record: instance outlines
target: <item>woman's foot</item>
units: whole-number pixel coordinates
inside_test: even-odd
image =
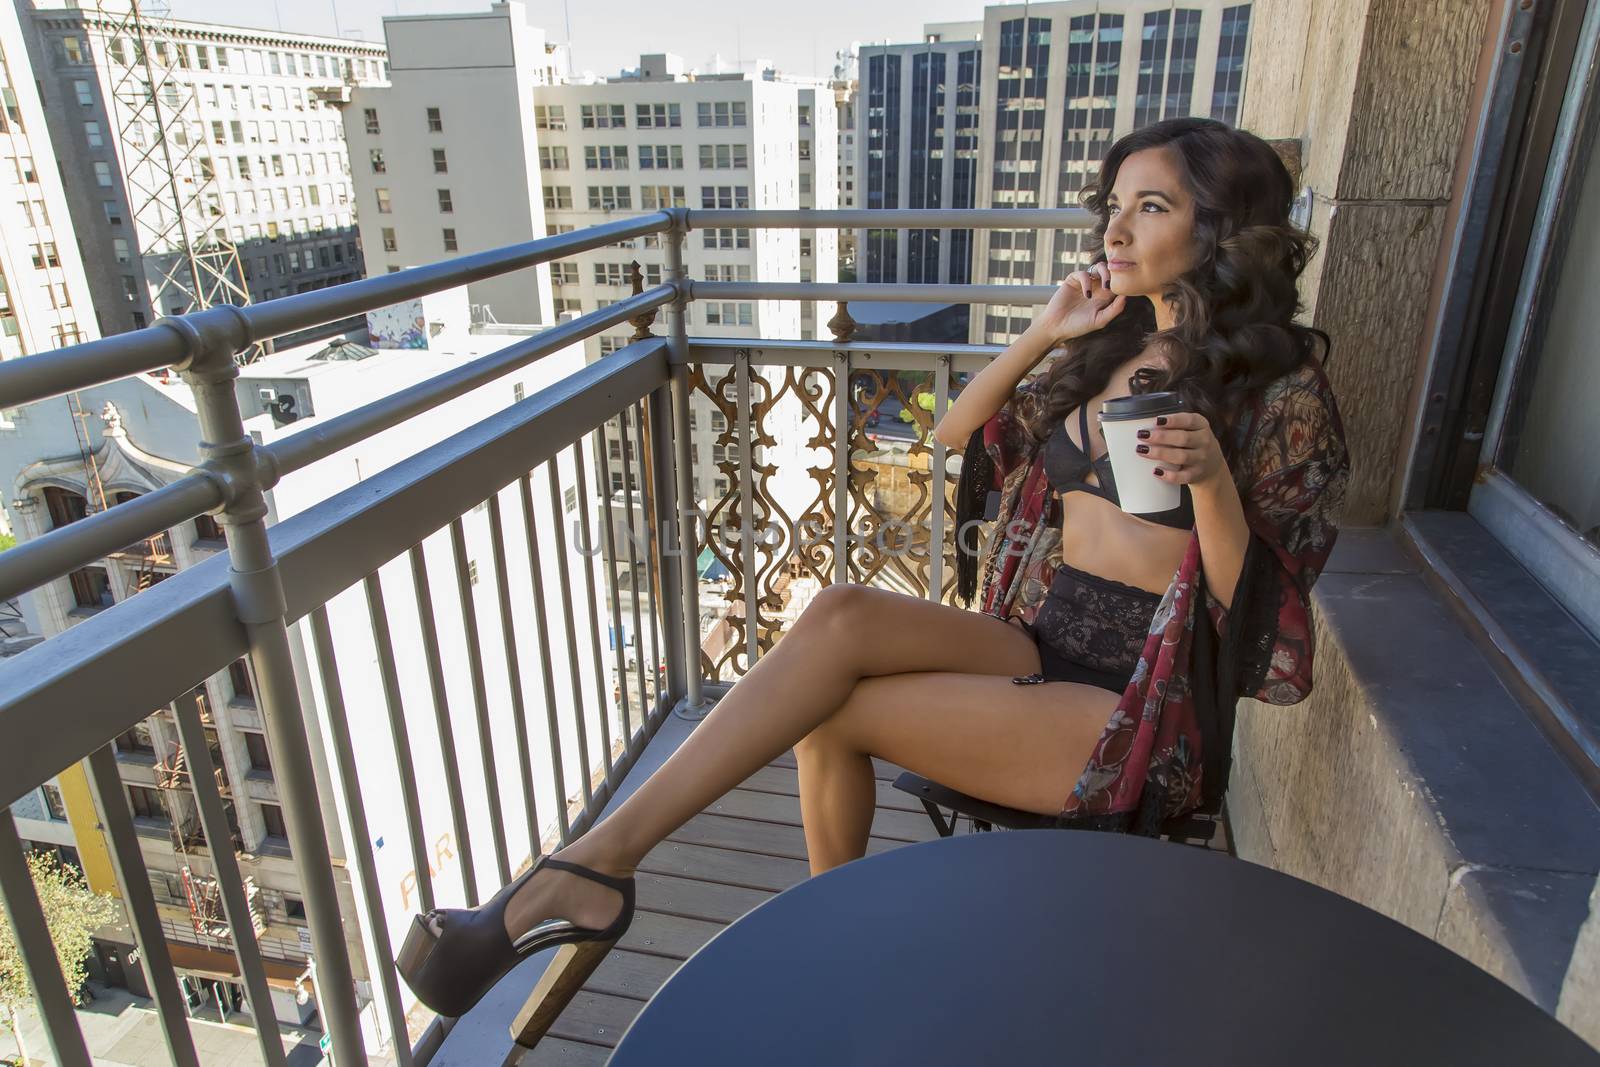
[[[507,935],[514,941],[537,924],[553,919],[563,919],[577,926],[597,930],[605,929],[616,919],[623,905],[622,895],[619,891],[580,876],[547,866],[521,886],[506,905],[504,920]],[[582,850],[569,846],[551,855],[553,859],[581,865],[601,874],[621,879],[632,878],[634,869],[590,860],[581,855]]]
[[[587,850],[564,850],[560,859],[548,855],[475,909],[437,909],[416,917],[395,962],[401,975],[421,1002],[443,1016],[461,1017],[521,959],[547,948],[561,948],[547,975],[565,995],[577,989],[631,924],[634,908],[633,872],[581,863],[570,853]],[[530,1034],[548,1024],[558,1006],[546,1004],[521,1029]]]

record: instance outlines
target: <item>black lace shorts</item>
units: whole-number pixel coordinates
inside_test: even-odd
[[[1135,670],[1162,595],[1133,587],[1061,563],[1054,575],[1045,602],[1040,606],[1033,623],[1015,620],[1038,644],[1042,673],[1013,680],[1021,684],[1031,681],[1072,681],[1096,686],[1121,694],[1126,688]]]

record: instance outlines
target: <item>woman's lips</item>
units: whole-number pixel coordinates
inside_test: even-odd
[[[1108,269],[1115,271],[1122,271],[1130,269],[1137,265],[1133,261],[1121,260],[1107,260]]]

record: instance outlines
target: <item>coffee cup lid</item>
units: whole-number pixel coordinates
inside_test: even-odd
[[[1154,392],[1104,400],[1101,409],[1101,418],[1105,420],[1120,421],[1143,418],[1187,410],[1186,402],[1176,392]]]

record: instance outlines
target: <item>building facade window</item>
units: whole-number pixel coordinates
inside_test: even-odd
[[[631,188],[627,186],[588,186],[588,202],[590,210],[632,210]]]
[[[626,126],[626,105],[616,104],[580,105],[580,117],[581,127],[585,129],[608,128],[621,128]]]
[[[443,244],[445,252],[454,252],[458,251],[458,245],[457,241],[456,230],[452,228],[443,228],[442,233]]]
[[[377,209],[379,213],[388,214],[392,213],[392,204],[389,190],[386,188],[379,188],[375,190],[375,197],[377,205]]]
[[[428,107],[425,109],[426,115],[426,119],[427,131],[435,133],[442,132],[442,118],[440,109],[437,107]]]
[[[638,128],[677,128],[681,126],[680,104],[675,103],[664,104],[637,104],[635,111],[635,123]]]
[[[365,133],[369,135],[378,135],[381,131],[378,113],[375,108],[365,108],[363,111]]]
[[[438,208],[441,213],[453,213],[453,201],[450,189],[437,189],[437,194]]]
[[[697,104],[697,117],[698,125],[703,128],[728,127],[744,127],[748,125],[747,103],[742,101],[718,102],[701,102]]]
[[[591,145],[584,148],[585,169],[596,169],[615,170],[628,169],[628,147],[624,145]]]
[[[395,228],[386,227],[381,229],[381,239],[384,251],[389,252],[393,252],[397,251],[397,240]]]
[[[441,148],[436,148],[432,150],[433,169],[435,173],[448,173],[448,168],[446,150]]]
[[[686,206],[685,186],[648,185],[641,187],[641,209],[647,211]]]

